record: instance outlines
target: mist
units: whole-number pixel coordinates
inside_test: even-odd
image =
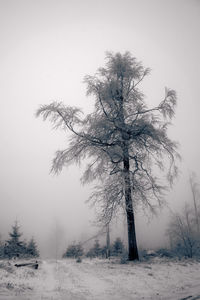
[[[42,257],[60,257],[68,245],[74,241],[84,242],[98,232],[99,228],[95,225],[95,210],[85,203],[91,192],[91,185],[81,185],[80,178],[85,165],[72,165],[57,176],[50,172],[53,157],[56,150],[67,148],[69,133],[52,129],[49,123],[35,118],[36,111],[41,104],[47,104],[53,101],[62,101],[68,105],[81,107],[85,113],[92,111],[94,103],[92,97],[86,97],[86,87],[83,81],[84,75],[93,75],[99,67],[104,66],[105,51],[122,52],[128,51],[146,66],[151,68],[151,74],[145,80],[142,86],[148,104],[151,108],[163,99],[165,86],[175,89],[179,98],[175,118],[169,132],[170,138],[179,142],[182,159],[179,165],[180,173],[171,191],[166,194],[167,206],[153,218],[139,209],[136,219],[137,240],[140,248],[154,248],[168,245],[168,239],[165,233],[169,220],[171,211],[180,210],[181,206],[192,197],[189,184],[189,173],[194,170],[200,180],[200,167],[199,160],[200,146],[199,133],[200,87],[199,83],[200,67],[199,55],[200,51],[200,42],[199,35],[200,21],[199,17],[200,9],[199,1],[174,0],[172,1],[149,0],[100,1],[37,1],[0,1],[0,67],[0,134],[1,138],[0,159],[0,232],[2,241],[7,239],[12,226],[17,219],[25,240],[34,236]],[[126,243],[125,220],[122,216],[120,220],[114,220],[111,229],[111,240],[120,235]],[[104,243],[105,235],[99,238]]]

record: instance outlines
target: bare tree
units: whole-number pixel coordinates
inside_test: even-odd
[[[198,245],[198,240],[196,235],[196,231],[194,228],[195,220],[194,213],[191,207],[188,203],[186,203],[181,213],[173,214],[167,232],[170,238],[171,247],[173,251],[174,251],[179,255],[184,255],[184,256],[192,258],[196,253],[197,255],[199,250]]]
[[[189,178],[190,187],[192,192],[192,198],[186,202],[184,207],[178,214],[173,214],[169,226],[168,231],[167,231],[170,238],[171,244],[172,249],[176,250],[179,254],[183,254],[186,256],[191,257],[194,255],[199,255],[200,245],[200,230],[199,226],[200,222],[199,205],[199,186],[196,175],[193,171]]]
[[[174,90],[166,89],[164,98],[159,105],[153,108],[148,108],[145,103],[144,96],[138,87],[144,78],[148,75],[150,70],[144,67],[128,52],[124,54],[116,53],[117,54],[107,53],[107,63],[105,68],[100,68],[95,76],[85,76],[85,82],[87,86],[87,95],[93,95],[95,99],[94,112],[85,117],[81,117],[81,109],[67,106],[61,103],[54,102],[40,107],[37,112],[37,116],[42,115],[44,120],[48,119],[54,124],[54,128],[68,129],[72,133],[69,145],[65,150],[57,151],[53,163],[52,170],[58,172],[73,162],[79,162],[88,157],[90,161],[83,175],[83,183],[98,179],[103,182],[98,188],[102,195],[104,190],[103,212],[107,217],[111,218],[114,210],[123,202],[127,218],[129,253],[129,260],[138,259],[134,214],[134,207],[138,201],[146,204],[154,211],[154,205],[150,200],[155,199],[160,205],[165,184],[159,182],[154,173],[156,166],[163,171],[167,168],[167,179],[171,184],[178,171],[175,163],[177,144],[168,138],[167,133],[169,121],[174,115],[174,110],[176,103],[176,94]]]

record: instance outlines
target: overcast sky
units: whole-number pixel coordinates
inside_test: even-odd
[[[147,67],[151,68],[151,75],[146,78],[143,88],[149,106],[157,105],[163,98],[165,86],[176,89],[178,97],[176,117],[170,130],[170,137],[180,142],[180,151],[183,160],[180,166],[181,174],[172,191],[167,197],[171,208],[176,209],[191,196],[188,184],[188,171],[195,171],[200,179],[200,136],[199,132],[200,90],[200,0],[100,0],[54,0],[0,0],[0,133],[1,137],[0,158],[0,232],[4,238],[17,218],[25,237],[34,236],[39,243],[42,252],[54,242],[56,227],[58,237],[64,246],[71,241],[89,237],[88,229],[93,218],[93,211],[84,203],[90,192],[90,188],[80,184],[81,168],[72,166],[57,177],[49,173],[54,152],[67,146],[67,135],[60,131],[52,131],[49,123],[35,118],[34,114],[40,104],[46,104],[54,100],[81,107],[87,112],[92,109],[93,99],[85,97],[86,87],[83,83],[83,77],[88,74],[93,75],[98,68],[104,65],[105,51],[123,52],[129,51]],[[139,244],[146,245],[150,229],[152,232],[151,240],[155,242],[157,235],[161,237],[164,231],[158,229],[157,223],[166,218],[162,214],[161,218],[153,221],[150,227],[138,218],[137,223]]]

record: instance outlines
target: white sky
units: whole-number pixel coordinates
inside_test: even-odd
[[[112,0],[108,1],[76,0],[33,0],[0,0],[0,134],[1,138],[0,157],[0,233],[6,233],[17,218],[22,226],[24,237],[32,235],[39,241],[42,251],[53,242],[56,224],[63,243],[87,237],[87,231],[94,214],[84,202],[89,194],[89,187],[82,187],[79,181],[81,169],[73,165],[58,177],[49,174],[52,159],[55,151],[64,148],[67,144],[67,137],[63,132],[51,130],[51,125],[33,117],[38,106],[56,100],[84,108],[87,113],[92,107],[92,99],[85,96],[86,87],[83,83],[83,77],[88,74],[93,75],[97,69],[104,64],[105,51],[130,52],[147,67],[152,69],[151,75],[146,80],[143,87],[149,105],[155,105],[162,100],[165,86],[175,89],[178,95],[178,104],[176,118],[170,132],[171,137],[180,142],[180,150],[183,160],[181,164],[182,175],[168,198],[172,208],[176,208],[191,195],[187,181],[189,169],[195,171],[200,179],[200,164],[199,160],[200,148],[199,122],[200,98],[200,61],[199,57],[200,49],[200,0]],[[156,230],[151,239],[155,242],[156,237],[162,235],[163,231],[158,231],[157,219],[148,227],[138,220],[138,240],[143,244],[151,229]]]

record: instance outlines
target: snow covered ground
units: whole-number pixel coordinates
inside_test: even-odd
[[[77,263],[73,260],[52,260],[40,261],[39,269],[37,270],[26,267],[17,268],[13,265],[17,262],[0,261],[0,300],[11,300],[15,299],[24,300],[88,300],[103,300],[150,299],[154,300],[161,299],[173,300],[184,299],[188,299],[193,300],[200,299],[200,262],[190,261],[192,260],[177,261],[155,258],[147,262],[136,262],[123,265],[112,260],[83,259],[82,263]]]

